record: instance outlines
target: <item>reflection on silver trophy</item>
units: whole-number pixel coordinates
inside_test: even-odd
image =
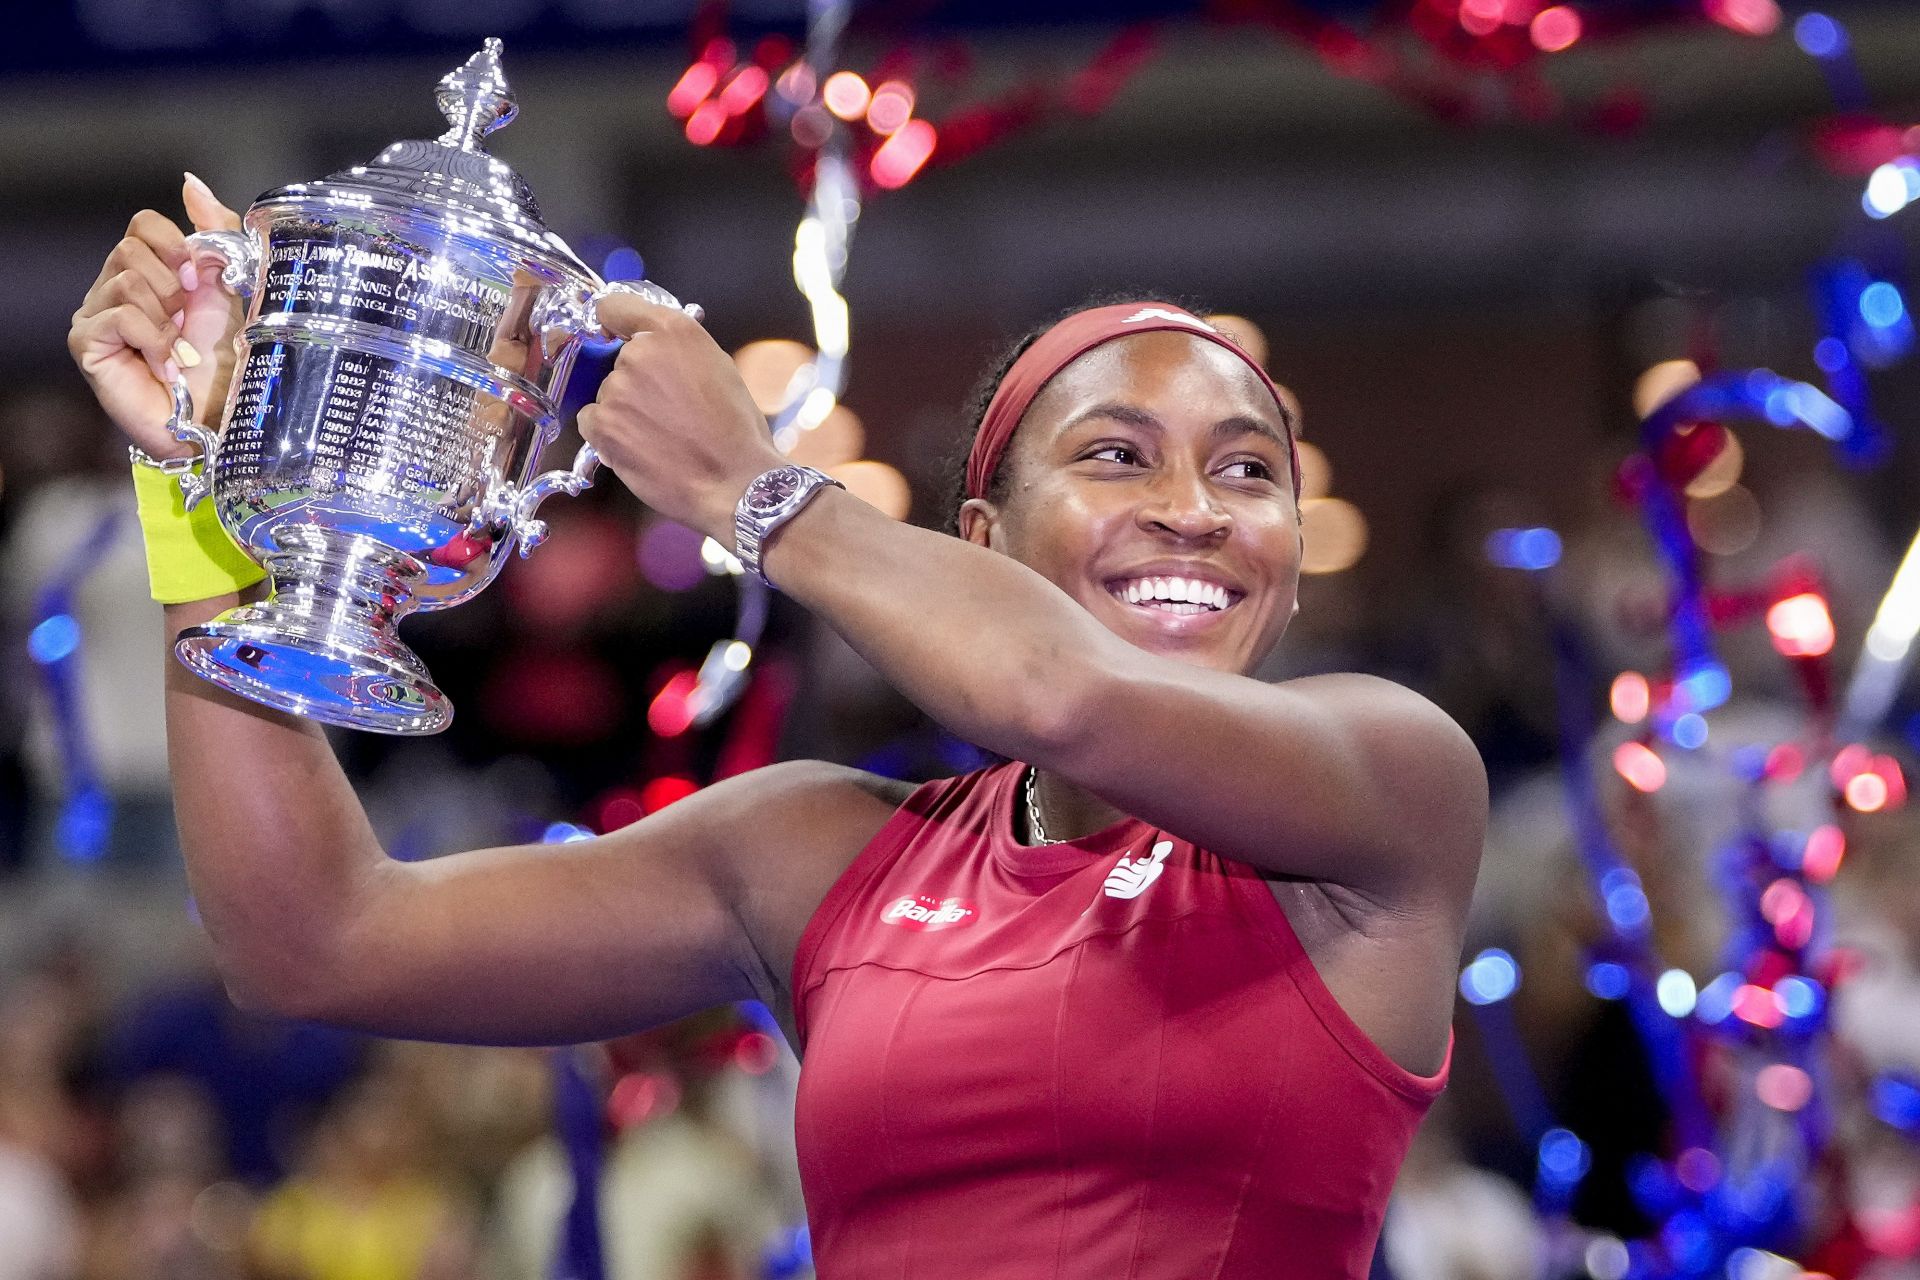
[[[440,83],[435,99],[451,125],[439,139],[397,142],[364,167],[265,193],[244,215],[244,232],[203,232],[188,238],[197,262],[222,265],[221,281],[250,300],[221,431],[197,426],[184,381],[175,381],[173,431],[203,449],[205,473],[180,476],[190,504],[210,495],[222,524],[270,573],[272,596],[183,632],[176,653],[198,675],[261,703],[335,724],[402,735],[435,732],[451,721],[451,705],[395,631],[404,614],[461,603],[488,585],[517,541],[523,556],[546,536],[536,509],[552,493],[577,494],[590,483],[599,458],[584,446],[568,469],[535,474],[542,450],[559,431],[558,401],[584,336],[601,333],[595,306],[610,291],[634,292],[670,306],[680,304],[650,282],[604,283],[543,223],[523,181],[479,144],[517,111],[499,64],[500,42],[495,39]]]

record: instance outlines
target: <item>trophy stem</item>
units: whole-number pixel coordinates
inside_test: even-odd
[[[453,716],[450,703],[434,684],[423,663],[398,637],[396,623],[415,607],[414,588],[425,579],[426,567],[412,556],[362,536],[305,523],[275,530],[279,549],[264,557],[272,588],[266,601],[230,609],[207,624],[182,631],[175,653],[191,670],[228,690],[277,709],[346,727],[405,735],[433,733],[445,728]]]

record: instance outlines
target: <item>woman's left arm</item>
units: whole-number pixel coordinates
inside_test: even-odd
[[[984,747],[1058,773],[1125,812],[1267,872],[1326,880],[1395,899],[1422,883],[1468,884],[1482,852],[1487,782],[1477,751],[1459,726],[1424,697],[1391,682],[1359,673],[1315,676],[1275,684],[1193,665],[1140,649],[1112,632],[1052,583],[1008,557],[944,534],[901,524],[842,491],[822,492],[773,539],[763,561],[771,579],[840,633],[897,688],[942,724]]]
[[[984,747],[1057,773],[1140,819],[1269,872],[1326,880],[1398,900],[1414,887],[1470,884],[1485,829],[1486,783],[1479,757],[1461,728],[1425,698],[1390,682],[1363,675],[1328,675],[1272,684],[1151,654],[1116,636],[1054,584],[1011,558],[947,535],[903,524],[841,490],[827,489],[772,536],[762,562],[770,580],[833,627],[901,692],[948,729]],[[674,312],[624,298],[601,309],[608,326],[635,334],[579,426],[618,475],[650,506],[731,546],[733,505],[754,475],[783,461],[727,358],[696,323]]]

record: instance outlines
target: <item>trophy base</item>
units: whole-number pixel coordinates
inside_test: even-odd
[[[365,538],[306,526],[265,559],[273,588],[267,601],[232,608],[208,623],[182,631],[174,649],[179,660],[198,675],[231,692],[276,709],[337,726],[397,735],[423,735],[441,731],[452,721],[452,707],[417,656],[398,637],[394,625],[412,606],[410,586],[424,574],[424,567],[412,557]]]

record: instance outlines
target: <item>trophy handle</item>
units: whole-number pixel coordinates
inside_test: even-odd
[[[187,248],[196,267],[211,263],[221,266],[220,282],[226,289],[243,298],[251,295],[259,257],[256,241],[244,232],[216,230],[196,232],[186,237]]]
[[[549,536],[548,524],[536,517],[537,508],[548,498],[559,492],[575,497],[591,485],[601,460],[591,444],[583,444],[569,468],[544,472],[533,479],[511,502],[511,527],[519,542],[519,555],[526,557]],[[634,294],[656,304],[680,309],[698,322],[704,319],[704,310],[696,304],[683,304],[668,291],[648,280],[609,282],[596,291],[556,301],[539,321],[542,328],[558,328],[577,333],[591,333],[603,339],[614,339],[598,321],[598,305],[613,294]]]
[[[178,472],[177,481],[182,491],[185,509],[193,509],[211,490],[214,459],[218,444],[218,434],[197,422],[191,393],[183,376],[177,374],[170,384],[173,412],[166,426],[176,440],[199,446],[203,465],[198,473],[186,469]]]
[[[197,422],[192,397],[184,376],[177,376],[171,382],[172,414],[166,426],[175,439],[199,446],[203,464],[199,474],[184,469],[177,474],[186,509],[194,508],[211,490],[214,461],[218,443],[217,433]],[[186,238],[187,249],[196,267],[215,262],[221,267],[220,283],[241,298],[250,295],[259,256],[254,240],[242,232],[218,230],[195,232]]]

